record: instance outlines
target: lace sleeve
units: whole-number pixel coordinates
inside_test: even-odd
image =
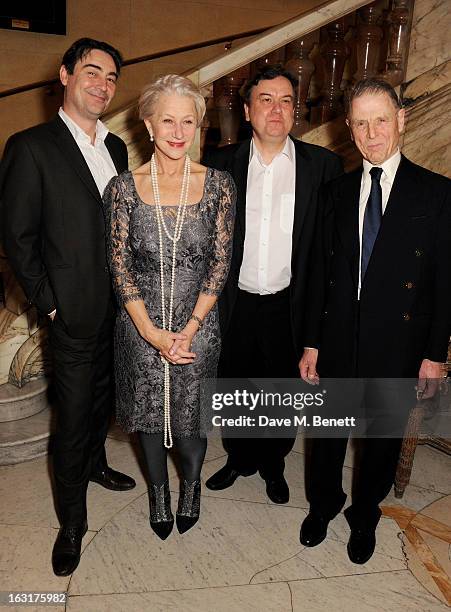
[[[124,306],[127,302],[143,299],[136,284],[133,266],[133,255],[130,244],[129,234],[130,212],[130,202],[125,193],[126,187],[121,177],[114,177],[108,185],[104,193],[103,199],[106,222],[106,232],[109,264],[112,276],[113,287],[119,303]]]
[[[205,278],[203,282],[201,292],[210,295],[219,296],[225,284],[229,271],[232,251],[234,223],[235,219],[236,189],[232,178],[228,172],[217,172],[219,176],[219,190],[218,195],[219,201],[215,227],[215,235],[209,264]]]

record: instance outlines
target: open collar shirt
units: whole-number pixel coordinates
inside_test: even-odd
[[[239,288],[248,292],[262,295],[273,294],[289,286],[291,279],[292,236],[295,202],[296,156],[294,144],[288,136],[284,146],[269,164],[265,164],[253,140],[251,142],[246,195],[246,228],[243,257],[238,284]]]
[[[59,115],[70,131],[84,158],[88,166],[99,191],[102,196],[106,186],[112,177],[117,175],[117,171],[105,143],[105,139],[109,132],[108,128],[99,120],[97,120],[95,141],[93,145],[90,136],[81,128],[60,108]]]

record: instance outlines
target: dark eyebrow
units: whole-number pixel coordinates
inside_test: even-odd
[[[261,92],[257,95],[261,96],[263,95],[267,96],[274,97],[274,94],[270,93]],[[291,94],[287,94],[289,93],[279,96],[282,98],[290,97],[288,98],[293,98],[295,97]]]
[[[91,67],[96,69],[102,72],[102,68],[99,66],[94,64],[88,63],[83,66],[83,68],[87,67]],[[111,75],[116,77],[117,78],[118,78],[118,74],[115,72],[109,72],[108,75],[109,76]]]

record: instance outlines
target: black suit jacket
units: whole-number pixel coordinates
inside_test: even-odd
[[[8,141],[0,168],[0,191],[3,245],[11,265],[30,302],[35,304],[41,313],[47,314],[56,308],[58,316],[72,337],[88,337],[97,331],[105,317],[111,294],[111,286],[105,250],[105,228],[101,196],[81,151],[64,122],[58,116],[48,123],[39,125],[14,135]],[[127,147],[121,139],[110,133],[104,139],[118,173],[128,168]]]
[[[343,170],[341,159],[335,154],[324,148],[294,140],[296,155],[295,209],[292,242],[292,278],[290,286],[290,305],[294,347],[300,355],[304,344],[302,320],[304,311],[307,267],[315,223],[319,191],[324,183],[342,174]],[[230,272],[224,290],[219,299],[219,310],[222,335],[226,333],[231,317],[237,294],[239,274],[243,257],[245,233],[247,180],[251,140],[217,149],[206,154],[203,161],[205,165],[229,171],[235,181],[237,189],[237,210],[232,258]]]
[[[358,211],[362,168],[331,182],[327,187],[317,230],[309,312],[307,345],[319,348],[318,372],[321,376],[416,377],[423,358],[440,362],[446,360],[448,342],[451,331],[451,181],[414,164],[402,156],[360,293],[360,303],[357,299],[359,259]]]

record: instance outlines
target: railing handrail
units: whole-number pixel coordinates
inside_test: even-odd
[[[204,41],[153,53],[129,59],[124,61],[122,67],[126,67],[137,64],[174,55],[181,53],[199,49],[223,43],[231,42],[237,39],[245,38],[258,35],[270,28],[267,27],[246,31],[231,35],[210,39]],[[8,97],[10,96],[59,83],[59,77],[40,81],[2,91],[0,91],[0,98]]]
[[[233,48],[226,54],[221,54],[183,73],[187,77],[192,79],[200,88],[206,86],[225,75],[253,61],[266,54],[326,25],[331,22],[343,17],[374,1],[372,0],[326,0],[321,4],[281,24],[265,29],[264,37],[258,37],[252,41],[247,41]]]

